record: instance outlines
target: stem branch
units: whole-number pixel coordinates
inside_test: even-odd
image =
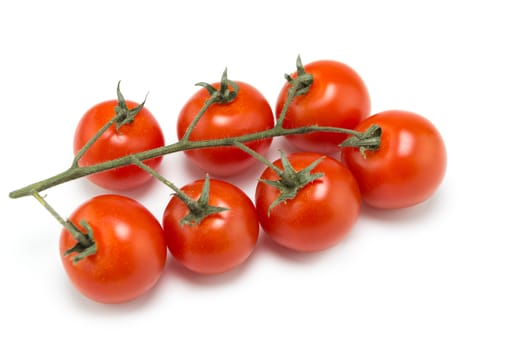
[[[197,123],[202,117],[209,107],[216,102],[214,96],[212,95],[211,97],[207,99],[205,103],[196,116],[192,121],[186,130],[185,133],[182,138],[181,141],[185,141],[189,140],[190,135],[192,131],[195,127]]]
[[[235,140],[234,145],[237,147],[250,155],[267,166],[273,170],[278,174],[282,171],[270,161],[262,155],[244,144],[240,142],[236,141]]]
[[[182,191],[174,184],[152,168],[144,163],[137,157],[132,155],[133,163],[151,175],[174,191],[176,196],[183,201],[190,210],[198,210],[197,206],[195,201]]]
[[[112,160],[88,166],[78,167],[72,167],[62,172],[51,177],[10,192],[9,197],[13,199],[28,196],[67,182],[92,174],[131,164],[136,164],[137,160],[142,161],[173,153],[186,150],[224,146],[231,146],[237,143],[242,143],[269,138],[295,134],[304,134],[314,132],[334,132],[352,135],[362,141],[364,133],[349,129],[324,126],[305,126],[296,128],[284,129],[276,125],[274,128],[258,132],[247,134],[241,136],[218,139],[194,141],[182,140],[172,144],[137,153]]]
[[[35,191],[31,193],[46,210],[65,228],[71,233],[78,243],[85,247],[90,247],[93,243],[88,236],[80,231],[72,222],[61,217],[56,210],[37,192]]]
[[[71,167],[73,168],[78,167],[78,163],[81,158],[95,142],[99,139],[102,134],[114,124],[116,123],[120,116],[117,114],[111,119],[99,130],[97,132],[78,152],[75,156],[72,163]]]

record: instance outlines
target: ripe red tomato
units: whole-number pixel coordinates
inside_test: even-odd
[[[74,286],[87,297],[95,301],[103,303],[119,303],[131,300],[144,294],[154,286],[160,277],[165,265],[167,250],[162,228],[156,218],[141,204],[133,199],[119,195],[105,194],[93,198],[84,203],[73,212],[69,219],[76,227],[81,228],[81,220],[87,221],[93,232],[93,236],[97,249],[95,254],[87,256],[75,264],[71,260],[77,253],[64,256],[64,252],[73,247],[77,242],[69,231],[62,229],[59,245],[64,268]]]
[[[361,199],[357,183],[350,172],[338,161],[330,157],[325,157],[318,165],[314,167],[311,173],[323,173],[323,176],[309,183],[298,191],[295,198],[287,200],[273,207],[269,213],[268,210],[280,194],[278,189],[264,182],[259,182],[256,188],[255,203],[259,219],[264,232],[279,244],[297,251],[317,251],[331,247],[343,239],[350,231],[357,219],[361,204]],[[288,159],[295,171],[300,171],[319,159],[323,155],[316,153],[302,152],[289,155]],[[272,169],[268,168],[262,173],[260,178],[266,180],[278,180],[279,176]],[[282,160],[277,160],[273,164],[282,169]]]
[[[254,205],[244,192],[232,184],[212,178],[210,182],[209,205],[229,209],[224,211],[207,216],[200,223],[192,224],[181,224],[180,222],[189,212],[188,208],[178,197],[173,196],[165,210],[163,218],[163,225],[168,246],[171,253],[182,265],[189,269],[202,274],[214,274],[224,272],[238,266],[248,258],[254,249],[258,238],[259,230],[259,225]],[[201,196],[204,180],[198,180],[180,189],[195,201]]]
[[[237,136],[274,128],[274,119],[272,109],[263,95],[255,87],[243,82],[236,82],[239,87],[238,95],[233,101],[226,103],[216,103],[211,105],[199,121],[189,137],[190,141],[216,139]],[[186,155],[205,172],[219,176],[228,176],[236,174],[254,164],[256,160],[245,152],[235,147],[214,147],[212,148],[185,151]],[[183,107],[179,114],[177,128],[178,136],[181,140],[188,127],[210,96],[206,89],[202,88],[193,95]],[[265,154],[271,143],[271,139],[247,142],[246,145],[259,153]],[[211,85],[218,89],[220,84],[216,83]]]
[[[164,137],[160,126],[150,111],[143,107],[132,123],[122,125],[119,129],[114,125],[107,130],[102,135],[79,160],[79,166],[87,166],[114,159],[134,153],[140,152],[159,147],[164,146]],[[76,154],[107,122],[115,116],[115,108],[118,104],[117,100],[110,100],[98,104],[89,109],[78,123],[74,138],[74,153]],[[134,188],[144,184],[152,178],[149,174],[134,165],[129,165],[87,176],[89,180],[101,187],[112,190],[124,190]],[[143,161],[149,166],[155,169],[159,168],[161,161],[161,157]],[[139,105],[132,101],[126,101],[129,110]]]
[[[328,126],[352,129],[370,113],[370,98],[366,85],[358,74],[350,67],[340,62],[327,60],[319,60],[303,66],[306,72],[313,75],[313,83],[307,93],[294,98],[290,105],[283,122],[283,128],[293,128],[312,125]],[[315,132],[308,134],[286,136],[287,140],[302,150],[330,154],[337,152],[339,144],[346,138],[344,134]],[[287,97],[288,91],[291,85],[287,83],[281,90],[277,100],[276,109],[276,116],[279,117]],[[297,73],[292,74],[293,78],[297,77]]]
[[[360,153],[358,149],[349,147],[343,148],[341,155],[342,161],[353,173],[359,185],[364,202],[373,207],[382,208],[400,208],[412,206],[428,199],[435,191],[441,183],[445,173],[446,165],[446,151],[444,142],[438,130],[430,121],[419,115],[411,112],[396,110],[392,110],[379,113],[366,119],[356,127],[356,131],[365,131],[370,125],[375,124],[381,127],[382,132],[379,150],[366,152],[366,160]]]

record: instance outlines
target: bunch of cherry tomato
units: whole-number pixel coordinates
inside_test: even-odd
[[[428,119],[409,111],[389,110],[370,116],[370,96],[364,81],[352,68],[341,62],[322,60],[299,66],[282,88],[275,105],[275,114],[265,97],[254,87],[244,82],[205,84],[182,107],[178,116],[177,133],[180,141],[211,140],[245,135],[273,129],[282,114],[280,127],[284,130],[314,125],[355,130],[364,133],[372,126],[377,128],[381,143],[374,149],[345,146],[354,136],[338,132],[313,132],[283,136],[299,150],[268,162],[258,181],[253,201],[239,187],[223,179],[247,169],[258,161],[254,154],[264,157],[272,142],[272,138],[264,138],[244,143],[241,148],[235,145],[185,149],[184,154],[210,176],[185,185],[167,201],[161,222],[144,206],[133,198],[115,194],[103,194],[86,201],[69,216],[69,221],[84,232],[96,246],[96,253],[77,259],[80,249],[75,250],[79,243],[67,228],[62,229],[60,243],[63,265],[74,286],[87,297],[102,303],[119,303],[134,299],[150,290],[162,275],[168,253],[189,270],[204,274],[222,273],[241,265],[255,249],[260,231],[287,248],[303,252],[319,251],[334,246],[348,234],[358,218],[362,203],[381,209],[405,208],[427,200],[436,190],[444,177],[446,162],[445,146],[439,132]],[[126,111],[132,118],[124,118],[107,129],[78,159],[79,166],[87,166],[147,150],[165,146],[164,134],[152,113],[142,105],[122,98],[119,91],[119,99],[102,102],[89,109],[79,122],[74,139],[74,151],[76,155],[116,113]],[[90,181],[106,189],[123,191],[141,186],[153,179],[151,172],[157,171],[162,160],[162,156],[90,175]],[[211,104],[194,124],[195,119],[212,94],[222,89],[226,94],[235,92],[232,99]],[[288,101],[293,80],[308,74],[309,86],[298,86],[294,97]]]

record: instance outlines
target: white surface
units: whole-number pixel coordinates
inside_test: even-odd
[[[4,1],[0,6],[0,88],[2,119],[1,153],[2,169],[0,208],[2,235],[0,306],[0,349],[54,348],[101,349],[133,345],[137,348],[166,346],[181,349],[525,349],[525,310],[523,197],[523,152],[525,57],[522,40],[525,26],[521,1],[365,1],[359,2],[309,1],[256,2],[184,1],[166,5],[159,1],[108,1],[64,2],[52,1]],[[428,116],[442,132],[448,148],[449,164],[444,184],[430,201],[412,209],[388,213],[364,209],[358,224],[343,243],[321,254],[305,255],[289,253],[263,238],[248,263],[234,272],[215,277],[200,277],[183,270],[171,260],[155,291],[132,303],[116,306],[99,305],[82,297],[72,288],[61,266],[58,253],[59,226],[33,198],[10,200],[7,192],[60,172],[70,164],[73,132],[79,118],[92,104],[114,97],[118,79],[127,98],[140,101],[149,90],[147,105],[160,121],[168,142],[176,141],[175,120],[182,103],[195,91],[194,82],[218,80],[226,65],[231,78],[251,83],[267,96],[272,106],[284,81],[283,74],[292,72],[299,52],[305,62],[326,58],[340,60],[354,67],[368,84],[374,112],[394,108],[407,109]],[[82,179],[46,191],[48,201],[64,216],[100,190]],[[162,172],[180,186],[200,175],[178,154],[165,157]],[[160,217],[170,191],[157,183],[146,190],[131,193]],[[260,168],[232,180],[253,196],[254,181]]]

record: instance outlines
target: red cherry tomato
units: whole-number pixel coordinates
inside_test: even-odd
[[[358,186],[350,172],[339,161],[326,156],[311,172],[325,174],[300,189],[295,197],[279,204],[268,210],[280,194],[278,189],[263,182],[257,183],[255,198],[256,208],[261,225],[265,233],[278,243],[293,250],[306,252],[322,250],[333,246],[344,238],[350,231],[356,221],[360,210],[361,200]],[[316,153],[300,152],[288,156],[288,160],[296,171],[300,171],[319,159],[323,155]],[[278,180],[279,176],[271,169],[267,168],[259,178],[267,180]],[[273,164],[282,169],[282,160],[277,160]]]
[[[188,208],[178,197],[174,196],[167,205],[163,218],[163,225],[168,246],[171,253],[182,265],[193,271],[204,274],[215,274],[230,270],[238,266],[248,258],[254,249],[257,242],[259,231],[259,225],[254,205],[244,192],[232,184],[223,181],[212,179],[210,183],[209,205],[229,209],[224,211],[207,216],[199,224],[181,224],[180,222],[189,212]],[[198,180],[180,189],[195,201],[201,196],[204,180]]]
[[[199,121],[189,137],[191,141],[217,139],[242,135],[274,128],[274,119],[272,109],[263,95],[255,88],[245,82],[235,82],[239,87],[238,95],[233,101],[226,103],[218,103],[211,105]],[[245,152],[235,147],[214,147],[212,148],[184,151],[190,160],[206,172],[218,176],[228,176],[236,174],[254,164],[256,160]],[[196,92],[183,107],[179,114],[177,128],[179,140],[183,137],[190,124],[210,96],[208,91],[204,88]],[[265,154],[271,143],[271,139],[247,142],[246,145],[259,153]],[[216,83],[211,85],[218,89],[220,84]]]
[[[306,94],[295,97],[290,105],[283,122],[283,128],[293,128],[313,125],[328,126],[352,129],[370,113],[370,98],[367,88],[359,75],[351,67],[336,61],[323,60],[313,62],[304,66],[305,72],[313,75],[313,83]],[[345,139],[345,135],[340,133],[325,133],[317,132],[308,134],[286,136],[287,140],[302,150],[330,154],[337,152],[339,144]],[[276,116],[279,117],[287,97],[288,91],[291,85],[287,83],[281,90],[277,100],[276,109]],[[298,73],[293,73],[292,78],[296,77]]]
[[[164,137],[159,124],[149,110],[143,107],[132,123],[121,125],[117,132],[117,128],[114,124],[99,138],[79,160],[79,166],[87,166],[155,148],[164,146]],[[110,100],[98,104],[89,109],[80,120],[74,136],[74,153],[76,154],[107,122],[115,116],[115,108],[118,104],[117,100]],[[112,190],[124,190],[134,188],[144,184],[152,178],[149,174],[134,165],[129,165],[87,176],[89,180],[101,187]],[[161,161],[160,157],[143,162],[154,169],[158,169]],[[126,104],[129,110],[139,105],[135,102],[127,100]]]
[[[375,151],[366,151],[366,160],[357,149],[348,147],[343,149],[341,155],[342,161],[353,173],[360,187],[364,202],[373,207],[382,208],[402,208],[412,206],[428,199],[436,190],[444,177],[446,166],[446,151],[444,142],[438,130],[430,121],[419,115],[411,112],[396,110],[392,110],[379,113],[366,119],[355,128],[363,133],[370,125],[375,124],[381,127],[382,131],[380,148]]]
[[[82,219],[91,227],[97,249],[95,254],[86,257],[73,264],[72,259],[77,253],[64,256],[64,252],[73,247],[77,242],[69,231],[63,229],[60,238],[59,244],[64,268],[74,286],[85,296],[95,301],[103,303],[120,303],[134,299],[147,292],[156,284],[160,277],[165,265],[167,250],[162,228],[160,224],[152,214],[141,204],[133,199],[119,195],[106,194],[94,197],[83,204],[73,212],[69,219],[76,227],[81,228]]]

